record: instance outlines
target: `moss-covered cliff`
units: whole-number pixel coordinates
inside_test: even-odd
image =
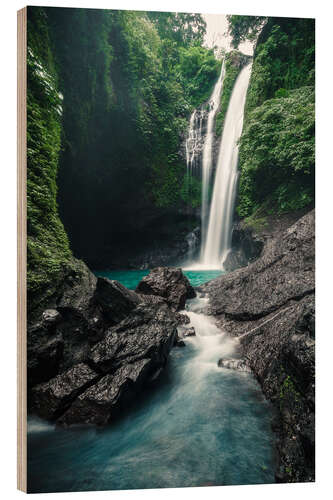
[[[314,20],[306,19],[268,18],[259,36],[255,50],[252,73],[247,98],[243,132],[240,142],[240,176],[238,212],[241,216],[252,216],[257,213],[282,212],[299,209],[312,204],[314,199],[314,182],[315,144],[314,139],[315,119],[314,68],[315,44]]]
[[[57,194],[57,176],[59,157],[61,145],[61,124],[63,95],[59,93],[59,83],[54,58],[50,49],[50,40],[45,16],[43,10],[33,10],[28,17],[28,40],[27,73],[28,86],[27,97],[27,231],[28,235],[27,246],[28,273],[27,277],[28,297],[28,306],[30,310],[41,300],[45,300],[54,294],[63,276],[71,261],[71,253],[67,236],[59,217],[56,198]]]
[[[205,25],[201,16],[192,14],[153,13],[107,10],[33,7],[28,10],[31,39],[40,39],[42,44],[35,44],[34,52],[38,58],[41,50],[57,81],[57,90],[63,94],[62,115],[57,133],[62,145],[59,156],[58,197],[60,215],[70,239],[75,256],[93,261],[102,254],[115,259],[131,246],[150,243],[152,234],[152,218],[163,218],[170,213],[169,224],[186,205],[184,200],[185,166],[179,154],[181,139],[187,127],[189,114],[195,105],[207,98],[220,70],[220,62],[215,59],[213,52],[201,46]],[[163,224],[154,221],[155,228]]]

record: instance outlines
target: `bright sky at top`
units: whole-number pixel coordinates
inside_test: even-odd
[[[228,51],[232,49],[231,44],[231,36],[227,33],[228,29],[228,23],[226,15],[209,14],[202,14],[207,24],[207,29],[205,39],[205,45],[209,47],[213,47],[215,45]],[[239,50],[245,54],[252,55],[253,51],[252,43],[246,42],[239,45]]]

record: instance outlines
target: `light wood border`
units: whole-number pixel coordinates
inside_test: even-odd
[[[17,371],[18,375],[17,402],[17,488],[27,493],[27,375],[27,317],[26,274],[27,244],[26,193],[27,163],[27,108],[26,104],[27,92],[27,7],[17,12],[17,229],[18,233],[17,244]]]

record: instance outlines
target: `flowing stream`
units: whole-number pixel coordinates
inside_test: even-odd
[[[242,69],[235,83],[229,104],[225,120],[218,158],[208,225],[208,230],[203,230],[204,240],[204,248],[202,256],[202,264],[211,268],[221,267],[226,257],[231,245],[231,237],[234,206],[237,186],[238,172],[238,141],[242,131],[244,110],[246,95],[250,77],[252,64],[249,64]]]
[[[103,429],[89,428],[61,429],[35,418],[30,418],[28,426],[28,487],[30,492],[49,492],[196,486],[268,483],[274,482],[273,436],[270,425],[271,417],[271,407],[262,394],[259,386],[252,375],[217,367],[218,358],[235,355],[235,341],[218,330],[211,318],[201,313],[206,298],[196,298],[187,302],[187,311],[197,336],[185,339],[186,346],[172,349],[168,364],[155,388],[145,392],[132,410],[122,419]],[[199,284],[211,278],[211,272],[191,272],[191,283]],[[133,272],[122,272],[122,282],[131,282],[133,289],[141,277],[133,276]]]

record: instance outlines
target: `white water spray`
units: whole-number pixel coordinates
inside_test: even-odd
[[[193,359],[189,368],[191,371],[191,380],[196,379],[196,384],[198,385],[206,373],[213,372],[218,372],[221,370],[218,366],[218,361],[220,358],[227,359],[233,358],[236,353],[238,344],[236,339],[232,338],[227,334],[221,331],[215,324],[212,318],[202,313],[202,309],[207,305],[208,298],[196,298],[187,301],[186,308],[186,314],[190,319],[190,326],[194,327],[196,335],[192,337],[187,337],[185,341],[191,344],[196,348],[196,355]]]
[[[225,120],[219,153],[215,178],[212,201],[210,209],[208,228],[204,242],[204,249],[202,255],[202,265],[212,269],[221,267],[230,249],[231,243],[231,239],[232,223],[238,176],[238,141],[242,132],[245,100],[250,77],[252,64],[248,64],[240,73],[236,81],[230,100]]]

